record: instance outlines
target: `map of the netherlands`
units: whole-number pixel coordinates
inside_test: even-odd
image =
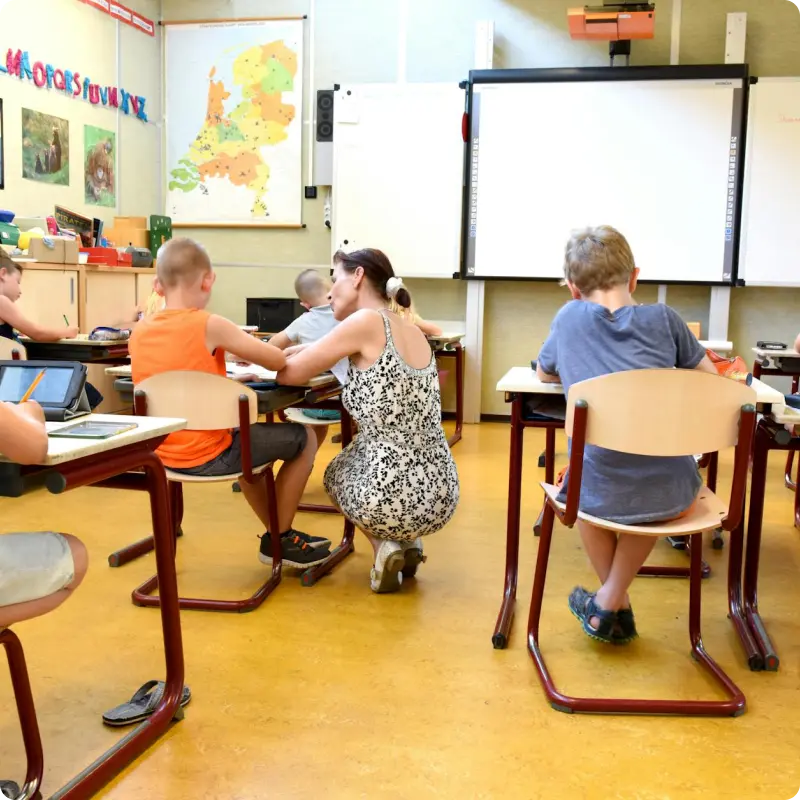
[[[168,29],[167,56],[167,134],[168,157],[166,213],[178,222],[249,224],[288,224],[300,222],[301,192],[300,158],[301,142],[300,114],[302,93],[302,23],[293,21],[182,26],[177,30]]]

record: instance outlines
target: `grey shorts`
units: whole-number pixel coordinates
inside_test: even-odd
[[[307,441],[307,430],[304,426],[293,423],[260,423],[250,427],[251,441],[251,458],[253,467],[260,466],[277,460],[284,461],[292,461],[302,453]],[[242,468],[241,439],[239,429],[232,432],[233,441],[230,446],[218,456],[209,462],[195,467],[177,469],[169,468],[173,471],[189,475],[209,477],[227,475],[241,472]]]
[[[74,564],[71,550],[66,538],[60,534],[51,532],[35,533],[18,533],[0,534],[0,606],[7,606],[39,599],[55,593],[69,585],[74,578]]]

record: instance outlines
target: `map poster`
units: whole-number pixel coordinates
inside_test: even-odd
[[[176,225],[280,226],[301,224],[302,202],[302,110],[303,20],[273,20],[190,24],[166,27],[166,114],[167,118],[166,213]]]

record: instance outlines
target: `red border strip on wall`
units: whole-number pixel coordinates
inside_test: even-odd
[[[153,21],[137,13],[121,3],[111,0],[79,0],[107,14],[113,18],[123,22],[150,36],[155,36],[155,26]]]

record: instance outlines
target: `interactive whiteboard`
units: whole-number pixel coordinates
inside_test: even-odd
[[[463,196],[464,150],[462,127],[465,93],[457,84],[364,84],[341,86],[335,94],[334,113],[333,202],[333,250],[372,247],[385,251],[396,273],[403,277],[451,277],[459,271]]]
[[[748,285],[775,286],[800,286],[800,259],[798,255],[798,222],[800,218],[800,78],[761,79],[751,88],[749,111],[740,277]]]
[[[619,229],[630,241],[643,282],[729,284],[736,278],[742,156],[742,132],[748,85],[746,66],[734,66],[481,71],[470,73],[467,216],[464,234],[463,275],[468,278],[556,279],[562,277],[564,247],[572,230],[606,223]]]

